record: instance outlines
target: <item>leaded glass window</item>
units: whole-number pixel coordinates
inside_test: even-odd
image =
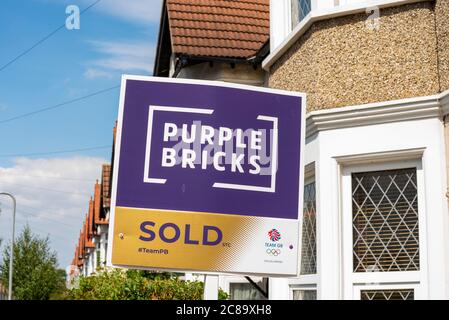
[[[419,270],[419,241],[418,202],[416,168],[406,169],[357,173],[352,174],[353,254],[353,272],[365,272],[410,271]]]
[[[292,15],[292,28],[293,28],[300,22],[310,13],[311,9],[311,0],[292,0],[292,11],[291,9]]]
[[[414,300],[414,290],[412,289],[400,289],[398,290],[362,290],[361,293],[361,300]]]
[[[299,21],[303,20],[311,10],[311,0],[299,0]]]
[[[302,236],[301,265],[300,274],[316,274],[316,193],[315,182],[307,184],[304,188],[304,198],[303,213]]]

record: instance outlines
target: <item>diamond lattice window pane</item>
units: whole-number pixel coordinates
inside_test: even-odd
[[[302,229],[302,241],[301,260],[301,264],[300,274],[316,274],[316,210],[315,183],[314,183],[307,184],[304,188],[303,222]]]
[[[298,23],[299,23],[310,13],[311,9],[311,0],[291,0],[291,19],[292,29],[295,28]]]
[[[311,10],[311,0],[299,0],[299,21],[303,20]]]
[[[361,293],[361,300],[414,300],[414,290],[412,289],[401,289],[399,290],[362,290]]]
[[[408,271],[419,270],[419,239],[418,216],[418,201],[416,175],[416,169],[407,169],[358,173],[352,175],[353,233],[353,272],[367,272]]]

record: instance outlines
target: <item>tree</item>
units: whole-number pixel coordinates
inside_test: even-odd
[[[17,239],[14,245],[13,278],[13,298],[20,300],[44,300],[49,299],[52,294],[61,289],[64,279],[61,275],[61,271],[57,267],[57,259],[56,252],[50,250],[48,237],[42,238],[33,234],[29,226],[26,225]],[[0,267],[0,281],[7,287],[9,283],[9,267],[11,246],[10,244],[3,250],[3,258]]]

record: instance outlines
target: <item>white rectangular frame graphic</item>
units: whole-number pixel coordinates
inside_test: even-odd
[[[155,111],[172,112],[202,114],[211,115],[215,110],[211,109],[193,108],[183,107],[165,106],[149,105],[145,155],[144,172],[143,183],[161,184],[165,184],[168,179],[160,178],[151,178],[150,175],[151,148],[152,142],[152,137],[154,114]],[[212,187],[217,188],[263,192],[267,192],[274,193],[276,189],[276,177],[278,157],[278,118],[269,116],[259,115],[256,120],[272,122],[273,124],[273,140],[271,150],[271,155],[272,159],[271,163],[270,186],[266,187],[250,185],[235,184],[227,183],[215,182]]]
[[[144,176],[143,181],[144,183],[165,184],[167,180],[159,178],[149,178],[149,172],[151,156],[151,149],[154,112],[155,111],[175,112],[186,113],[206,114],[210,115],[215,111],[211,109],[190,108],[167,106],[160,106],[150,105],[149,108],[148,118],[147,133],[146,146],[145,155]]]

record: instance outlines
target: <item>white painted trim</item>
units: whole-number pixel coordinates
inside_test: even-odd
[[[371,156],[372,161],[371,165],[365,161],[370,158],[365,155],[357,155],[345,157],[338,161],[338,165],[341,169],[341,177],[342,181],[340,193],[342,204],[339,216],[341,217],[343,231],[341,248],[343,253],[342,269],[343,279],[343,299],[357,299],[356,290],[357,286],[363,284],[376,284],[376,286],[393,283],[404,284],[412,282],[416,283],[421,292],[426,292],[428,283],[427,275],[428,269],[427,248],[427,226],[426,219],[427,215],[426,204],[423,160],[424,162],[424,152],[418,157],[418,150],[412,150],[400,150]],[[406,168],[416,167],[417,182],[419,226],[419,241],[420,271],[394,272],[353,272],[353,257],[352,250],[353,246],[352,227],[352,181],[351,174],[355,172],[361,172],[377,170],[390,170]],[[364,158],[364,161],[356,165],[354,162]],[[391,159],[396,157],[395,162]],[[401,159],[396,156],[400,155]]]
[[[283,39],[284,39],[292,32],[291,25],[291,0],[270,0],[270,22],[276,22],[274,23],[270,23],[270,50],[273,51],[276,47],[282,43]]]
[[[333,108],[309,112],[306,118],[306,137],[309,137],[320,131],[350,127],[378,124],[401,121],[419,120],[429,118],[437,118],[449,114],[449,89],[439,94],[428,96],[417,97],[387,101],[351,106],[337,108]]]
[[[369,8],[376,6],[380,9],[424,1],[426,0],[373,0],[368,3],[366,2],[335,7],[330,9],[312,11],[298,24],[284,41],[272,51],[268,57],[262,62],[262,68],[268,71],[273,64],[309,29],[313,23],[319,21],[343,16],[365,12]],[[284,23],[283,21],[278,23]]]
[[[204,275],[204,291],[203,296],[204,300],[218,300],[219,279],[219,275]]]
[[[352,283],[355,284],[378,283],[390,283],[395,282],[399,283],[406,282],[420,282],[420,271],[410,271],[408,272],[367,272],[353,273],[352,277]],[[420,247],[420,252],[422,249]]]
[[[288,283],[290,286],[294,286],[305,285],[313,286],[317,287],[317,284],[319,280],[319,275],[317,274],[309,274],[307,275],[301,275],[297,277],[293,278],[288,278]]]
[[[362,154],[343,156],[334,157],[334,158],[340,166],[358,165],[362,165],[376,163],[394,162],[411,160],[422,159],[424,154],[425,148],[417,148],[413,149],[407,149],[384,152],[381,152]]]

